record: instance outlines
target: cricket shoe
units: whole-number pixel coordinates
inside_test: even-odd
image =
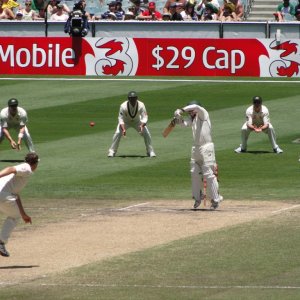
[[[5,245],[1,240],[0,243],[0,255],[5,257],[9,257],[10,255],[8,251],[6,250]]]
[[[198,208],[200,205],[202,200],[204,200],[205,196],[200,189],[200,199],[199,200],[195,200],[194,205],[194,209]]]
[[[113,150],[109,150],[108,155],[108,157],[114,157],[115,156],[115,152]]]
[[[277,148],[273,149],[274,153],[279,154],[283,153],[283,150],[281,149],[277,146]]]
[[[211,202],[211,209],[215,210],[216,209],[218,208],[220,202],[223,201],[223,196],[219,195],[218,199],[214,199],[216,200],[212,199]]]
[[[235,153],[245,153],[246,151],[246,149],[242,149],[240,145],[239,147],[234,150]]]
[[[151,152],[147,152],[147,156],[151,158],[152,157],[156,157],[156,155],[154,151],[149,151]]]

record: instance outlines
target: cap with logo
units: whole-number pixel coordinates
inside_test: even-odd
[[[258,104],[256,105],[262,104],[262,98],[259,96],[254,96],[253,99],[253,104]]]
[[[130,91],[128,94],[128,99],[133,98],[137,98],[138,97],[136,92],[134,91]]]
[[[18,100],[14,98],[12,98],[8,100],[8,106],[13,106],[14,107],[18,106]]]

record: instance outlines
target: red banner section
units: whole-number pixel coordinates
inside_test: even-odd
[[[299,77],[300,53],[300,40],[288,40],[280,42],[266,39],[183,39],[121,38],[25,38],[0,38],[0,74],[57,75],[87,75],[110,76],[242,76],[265,77]]]

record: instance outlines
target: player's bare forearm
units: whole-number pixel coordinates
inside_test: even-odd
[[[19,195],[18,194],[16,200],[20,213],[20,214],[25,223],[29,223],[32,224],[32,222],[31,217],[26,214],[22,204],[21,199]]]

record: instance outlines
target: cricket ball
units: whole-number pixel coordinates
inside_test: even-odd
[[[88,124],[92,127],[95,126],[95,122],[92,121]]]

